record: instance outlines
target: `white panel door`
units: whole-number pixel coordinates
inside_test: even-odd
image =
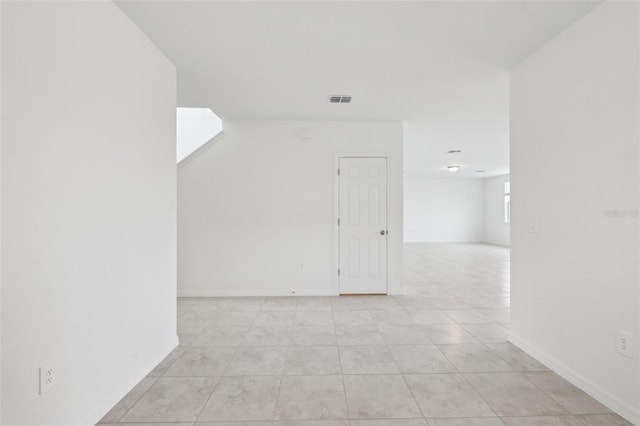
[[[386,158],[345,158],[339,158],[339,284],[340,294],[387,294],[387,165]]]

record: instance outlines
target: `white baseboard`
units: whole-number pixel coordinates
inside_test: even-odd
[[[94,412],[83,421],[78,424],[82,426],[95,426],[109,411],[113,407],[132,389],[145,377],[172,351],[177,347],[179,343],[178,337],[176,334],[172,339],[163,345],[162,350],[158,351],[157,355],[151,359],[140,368],[137,374],[134,375],[106,400],[100,404]]]
[[[282,296],[337,296],[338,292],[334,289],[297,290],[294,293],[290,291],[271,290],[267,289],[229,290],[218,290],[214,289],[196,290],[182,290],[178,289],[178,297],[232,297],[255,296],[267,296],[271,297]]]
[[[511,332],[508,340],[513,344],[521,349],[559,375],[616,413],[623,417],[628,421],[635,425],[640,425],[640,413],[637,409],[622,401],[613,395],[592,382],[566,365],[544,352],[536,348],[530,343]]]
[[[496,246],[508,248],[510,248],[510,245],[508,244],[501,243],[495,242],[483,241],[482,244],[484,244]]]

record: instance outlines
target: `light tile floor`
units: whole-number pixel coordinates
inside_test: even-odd
[[[476,244],[406,244],[405,249],[406,296],[192,298],[178,300],[178,332],[181,344],[102,419],[101,423],[112,424],[242,426],[600,426],[629,424],[506,341],[509,318],[509,250],[501,247]]]

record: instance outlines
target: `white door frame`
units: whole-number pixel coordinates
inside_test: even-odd
[[[334,290],[336,295],[340,295],[340,278],[338,275],[338,270],[340,267],[340,230],[338,224],[338,220],[340,212],[339,198],[340,194],[339,178],[338,171],[341,158],[385,158],[387,166],[387,176],[386,181],[387,201],[385,206],[387,215],[387,233],[396,231],[390,229],[389,204],[390,195],[389,188],[389,179],[390,159],[392,155],[389,153],[354,154],[344,153],[334,155],[334,248],[334,267],[333,271],[334,281]],[[387,235],[385,243],[387,247],[386,254],[386,295],[389,291],[389,239]]]

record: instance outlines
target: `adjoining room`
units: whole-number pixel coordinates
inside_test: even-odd
[[[220,426],[640,426],[640,366],[637,345],[640,322],[640,9],[639,1],[414,1],[362,2],[119,0],[26,2],[1,1],[0,258],[1,424],[11,426],[125,425]]]

